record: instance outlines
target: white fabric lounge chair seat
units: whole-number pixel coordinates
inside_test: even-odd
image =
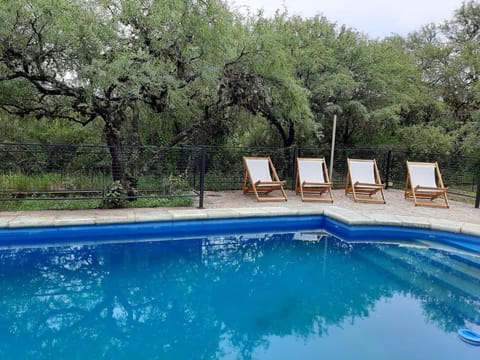
[[[295,190],[297,194],[301,194],[302,201],[308,200],[333,202],[332,189],[333,185],[329,180],[325,160],[324,158],[297,158],[297,166]],[[324,194],[327,194],[327,197],[320,197]]]
[[[405,186],[405,198],[413,198],[416,206],[421,205],[443,207],[449,208],[447,195],[448,188],[444,187],[442,178],[439,170],[438,163],[416,162],[411,162],[407,161],[407,174]],[[418,200],[421,199],[426,199],[431,200],[428,202]],[[440,199],[440,202],[435,202],[434,199]]]
[[[245,169],[245,172],[243,184],[243,190],[244,194],[249,193],[254,193],[258,201],[277,201],[275,200],[287,201],[287,196],[283,187],[286,181],[280,181],[277,174],[270,157],[243,157]],[[276,190],[280,190],[281,196],[268,196],[269,193]]]
[[[371,160],[357,159],[349,159],[347,161],[347,175],[345,191],[345,195],[352,194],[354,201],[360,201],[380,203],[385,203],[384,189],[384,185],[381,181],[375,159]],[[380,197],[372,197],[379,192]]]

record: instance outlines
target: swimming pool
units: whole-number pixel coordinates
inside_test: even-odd
[[[404,233],[382,233],[369,228],[348,228],[339,223],[328,222],[329,231],[318,230],[318,218],[286,219],[239,223],[244,230],[230,235],[217,223],[189,223],[174,231],[168,224],[151,224],[146,226],[168,227],[170,234],[150,238],[141,228],[133,240],[126,227],[120,230],[104,228],[113,238],[103,238],[103,244],[78,241],[87,234],[86,228],[62,229],[73,233],[68,242],[53,241],[56,236],[52,229],[50,246],[13,246],[13,239],[2,238],[5,242],[0,254],[0,358],[70,358],[249,359],[426,359],[478,359],[480,348],[466,344],[458,339],[456,332],[459,328],[480,325],[480,261],[478,253],[471,250],[475,239],[466,238],[463,244],[456,244],[451,235],[403,229]],[[36,229],[19,229],[32,237]],[[332,231],[343,234],[347,241],[332,235]],[[198,229],[197,235],[188,237],[194,227]],[[123,242],[113,241],[114,236],[122,237]],[[167,240],[173,236],[183,240]]]

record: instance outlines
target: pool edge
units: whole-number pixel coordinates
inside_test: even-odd
[[[169,210],[149,209],[137,209],[131,212],[101,211],[86,215],[74,212],[58,214],[52,213],[38,217],[20,214],[8,217],[0,218],[0,229],[56,227],[94,225],[106,225],[132,223],[144,223],[151,222],[220,219],[235,219],[259,217],[324,215],[348,225],[372,225],[409,227],[426,229],[477,236],[480,236],[480,224],[447,220],[430,217],[425,217],[383,214],[377,213],[365,214],[352,210],[334,206],[323,209],[304,208],[294,209],[283,207],[238,208],[218,209],[173,209]]]
[[[147,241],[156,239],[197,237],[227,233],[230,228],[240,232],[273,231],[324,229],[334,235],[346,240],[358,237],[364,240],[378,241],[381,237],[393,240],[396,231],[412,239],[419,235],[435,241],[450,244],[456,244],[455,236],[459,237],[461,243],[467,243],[476,252],[480,253],[480,225],[465,223],[458,223],[429,218],[376,215],[371,216],[360,214],[351,210],[339,208],[331,208],[324,210],[300,209],[293,211],[286,208],[264,208],[252,209],[204,210],[195,209],[162,211],[157,217],[150,211],[147,217],[138,216],[121,219],[114,217],[97,218],[93,221],[81,221],[75,222],[73,217],[64,222],[54,218],[49,222],[43,222],[38,227],[39,222],[37,218],[32,222],[17,222],[11,227],[0,226],[0,246],[20,246],[24,243],[39,245],[46,245],[66,243],[91,243],[115,241],[115,239],[133,241]]]

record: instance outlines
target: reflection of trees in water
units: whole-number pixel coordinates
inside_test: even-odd
[[[46,249],[5,250],[0,258],[0,305],[3,310],[0,316],[0,333],[5,340],[0,345],[0,353],[50,358],[58,354],[72,354],[123,358],[126,352],[166,358],[211,358],[223,351],[220,339],[227,341],[247,359],[257,346],[267,346],[266,337],[292,335],[302,338],[327,335],[329,328],[367,316],[379,299],[401,292],[421,299],[427,319],[448,330],[454,329],[478,315],[478,311],[460,316],[455,303],[479,301],[447,291],[437,281],[417,271],[409,271],[399,259],[381,253],[382,246],[349,246],[332,238],[323,239],[329,243],[292,241],[292,233],[255,239],[224,238],[151,244],[112,245],[95,247],[58,248],[54,253]],[[374,252],[376,261],[365,258],[365,254]]]
[[[65,248],[59,249],[57,255],[51,256],[44,250],[22,250],[15,255],[27,266],[17,266],[14,257],[3,258],[0,268],[2,283],[9,287],[0,298],[0,306],[6,310],[0,317],[2,324],[9,324],[4,333],[11,341],[4,345],[3,354],[28,354],[36,358],[55,358],[54,354],[91,354],[95,357],[105,356],[122,358],[125,349],[132,353],[163,354],[173,350],[177,354],[190,354],[189,342],[203,336],[203,329],[207,324],[191,320],[200,315],[194,311],[204,311],[196,302],[194,294],[201,275],[199,258],[201,254],[198,241],[196,246],[164,249],[152,246],[151,252],[147,245],[131,246],[104,246],[96,248],[84,247],[74,250]],[[208,339],[204,339],[205,352],[210,355],[217,347],[217,339],[212,339],[213,348],[208,345]],[[6,274],[5,269],[13,269]]]
[[[282,336],[289,335],[305,338],[316,335],[321,336],[328,333],[328,326],[342,323],[346,319],[367,316],[374,303],[382,296],[389,296],[391,292],[379,273],[373,280],[367,267],[360,263],[350,261],[350,248],[342,246],[342,243],[332,243],[325,258],[323,245],[317,243],[301,242],[292,242],[289,238],[274,236],[268,241],[255,240],[251,243],[239,243],[228,251],[210,251],[207,257],[211,266],[222,272],[212,290],[215,295],[212,303],[218,318],[222,320],[229,332],[229,339],[234,346],[242,350],[246,358],[254,348],[261,345],[264,338],[270,335]],[[238,317],[238,311],[244,315]],[[322,265],[327,260],[327,266]]]
[[[395,291],[416,299],[422,304],[423,313],[426,320],[434,324],[445,332],[455,332],[460,328],[465,326],[466,322],[480,324],[480,269],[478,260],[471,262],[468,257],[463,257],[440,250],[421,250],[414,248],[404,248],[392,246],[378,245],[365,250],[365,246],[357,246],[355,254],[370,263],[373,268],[377,268],[387,274],[391,279],[395,279],[399,284]],[[372,262],[365,258],[365,253],[376,260]]]

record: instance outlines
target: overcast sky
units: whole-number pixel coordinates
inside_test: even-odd
[[[455,10],[462,6],[463,0],[285,0],[281,1],[269,0],[227,0],[233,7],[243,11],[247,8],[251,10],[263,9],[266,16],[271,16],[278,8],[282,9],[286,7],[290,15],[300,15],[304,17],[312,17],[318,14],[324,15],[330,22],[334,22],[338,25],[344,24],[359,31],[367,34],[372,38],[386,37],[393,34],[406,35],[410,32],[417,30],[423,25],[431,23],[441,23],[445,20],[453,18]]]

